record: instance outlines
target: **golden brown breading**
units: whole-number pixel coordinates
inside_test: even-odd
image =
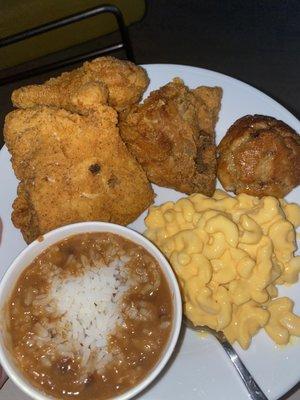
[[[120,132],[122,137],[129,149],[145,170],[150,181],[161,186],[166,186],[187,193],[201,192],[207,195],[212,195],[215,189],[216,173],[216,157],[215,134],[214,130],[221,104],[222,89],[217,87],[200,87],[194,90],[189,90],[180,79],[177,78],[158,90],[152,92],[143,104],[136,105],[120,114]]]
[[[272,117],[261,115],[247,115],[237,120],[229,129],[219,145],[218,150],[219,154],[218,165],[218,176],[225,190],[233,191],[238,194],[245,193],[256,196],[264,196],[269,195],[282,198],[295,187],[300,184],[300,136],[289,126],[283,122]]]
[[[128,106],[132,105],[140,100],[149,83],[149,81],[146,71],[142,68],[128,61],[121,60],[111,57],[97,58],[90,62],[85,62],[82,67],[69,72],[64,73],[58,77],[49,80],[41,85],[33,85],[22,87],[14,91],[12,95],[13,104],[17,107],[22,108],[29,108],[38,105],[46,105],[65,109],[73,112],[86,113],[87,105],[95,103],[106,103],[107,99],[109,104],[118,110],[122,110]],[[80,97],[80,101],[78,103],[78,97]]]
[[[93,220],[98,221],[109,221],[125,225],[136,219],[153,201],[154,195],[151,187],[142,168],[130,154],[119,135],[117,125],[117,113],[110,106],[101,105],[98,110],[85,117],[65,111],[48,107],[38,107],[30,109],[12,111],[6,118],[4,133],[7,146],[12,155],[12,162],[16,175],[21,181],[18,190],[18,196],[14,203],[12,219],[16,227],[20,228],[26,241],[30,242],[40,235],[60,226],[76,222]]]

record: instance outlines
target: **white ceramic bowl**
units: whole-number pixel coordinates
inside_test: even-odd
[[[168,262],[159,250],[147,239],[138,233],[125,227],[109,223],[97,222],[85,222],[70,225],[59,228],[48,233],[43,236],[43,240],[39,239],[30,244],[27,248],[22,251],[10,266],[0,285],[0,308],[1,312],[0,335],[0,363],[6,371],[8,375],[21,390],[34,399],[39,400],[48,400],[53,398],[48,396],[32,385],[23,375],[16,365],[13,358],[8,349],[6,344],[9,339],[6,326],[7,302],[10,297],[12,292],[19,277],[26,267],[44,250],[55,243],[73,235],[88,232],[109,232],[117,234],[142,246],[157,260],[162,269],[168,282],[172,295],[174,315],[173,316],[173,326],[169,340],[161,357],[153,369],[139,384],[114,399],[117,400],[127,400],[136,395],[148,386],[157,376],[162,370],[168,361],[175,347],[180,331],[182,316],[182,306],[180,292],[176,278]]]

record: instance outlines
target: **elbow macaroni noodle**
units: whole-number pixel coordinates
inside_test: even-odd
[[[287,344],[291,335],[300,335],[300,318],[293,313],[293,301],[285,297],[276,299],[278,294],[276,285],[286,283],[290,284],[297,281],[300,268],[300,257],[294,256],[296,245],[295,229],[300,223],[300,207],[295,204],[290,204],[270,196],[259,198],[243,194],[233,197],[218,189],[210,199],[202,194],[193,194],[174,203],[168,202],[160,206],[151,207],[145,221],[147,229],[145,235],[159,247],[170,261],[179,281],[182,291],[185,315],[196,325],[206,325],[215,330],[222,330],[230,342],[237,341],[245,350],[250,345],[251,339],[262,327],[277,344]]]

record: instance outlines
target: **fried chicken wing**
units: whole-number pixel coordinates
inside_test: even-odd
[[[16,227],[20,228],[25,239],[29,243],[40,235],[60,226],[76,222],[93,220],[108,221],[125,225],[131,222],[152,203],[154,194],[143,170],[129,152],[120,137],[117,126],[117,112],[108,106],[103,105],[86,116],[71,113],[65,110],[48,107],[39,107],[23,110],[15,110],[6,117],[4,132],[6,143],[12,156],[12,162],[16,175],[20,180],[18,196],[13,205],[12,220]]]
[[[207,195],[212,195],[215,189],[216,175],[216,163],[215,128],[221,104],[222,89],[218,87],[201,87],[191,90],[185,86],[182,80],[177,78],[158,90],[152,92],[148,98],[141,104],[133,106],[120,114],[120,133],[128,148],[145,170],[150,181],[161,186],[166,186],[187,193],[201,192]]]
[[[102,103],[107,103],[119,111],[138,102],[141,98],[149,83],[149,80],[146,72],[143,68],[128,61],[121,60],[111,57],[97,58],[90,62],[85,62],[82,67],[69,72],[64,73],[58,77],[52,78],[43,84],[39,85],[31,85],[23,87],[14,91],[12,95],[13,104],[17,107],[22,108],[29,108],[38,105],[46,105],[65,109],[72,112],[86,113],[87,105]]]

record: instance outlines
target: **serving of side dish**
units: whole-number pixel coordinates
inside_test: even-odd
[[[109,359],[101,370],[100,374],[107,374],[109,384],[107,390],[114,388],[112,380],[120,375],[122,383],[128,381],[118,396],[118,390],[110,392],[117,400],[130,399],[148,386],[162,370],[172,354],[180,332],[182,315],[180,294],[176,278],[166,259],[154,245],[141,235],[127,228],[113,224],[97,222],[88,222],[65,226],[49,233],[33,242],[13,262],[0,285],[1,312],[0,361],[12,380],[26,393],[36,400],[45,400],[54,396],[59,399],[64,393],[56,382],[56,370],[60,376],[74,368],[65,355],[54,362],[50,357],[47,362],[54,363],[53,373],[47,377],[53,382],[47,387],[44,373],[37,379],[37,372],[39,368],[43,369],[45,359],[49,354],[53,332],[59,337],[59,328],[56,323],[57,315],[49,324],[51,335],[47,352],[38,356],[39,341],[48,339],[45,330],[39,332],[34,322],[28,330],[26,317],[16,331],[17,309],[25,304],[28,313],[34,319],[37,304],[43,296],[38,290],[44,285],[43,276],[55,268],[60,268],[59,260],[63,261],[65,256],[69,258],[70,272],[64,267],[63,272],[66,276],[57,275],[50,278],[50,284],[62,277],[55,289],[57,294],[62,290],[62,303],[69,302],[63,316],[73,308],[78,322],[74,320],[67,344],[62,344],[66,338],[67,330],[63,328],[63,338],[53,346],[65,346],[64,354],[73,350],[70,342],[75,338],[81,342],[79,348],[84,348],[84,336],[91,342],[92,337],[90,321],[88,321],[81,337],[77,322],[84,328],[85,318],[80,313],[80,309],[91,318],[96,301],[101,301],[102,307],[106,304],[107,310],[104,316],[101,309],[94,315],[98,327],[97,319],[107,327],[113,319],[119,294],[129,291],[130,299],[120,298],[120,306],[125,307],[124,321],[118,320],[118,324],[128,324],[131,330],[141,330],[135,333],[131,332],[125,340],[128,328],[115,331],[114,345],[123,351],[126,358],[126,366],[117,365],[119,370],[116,374],[104,368],[115,360]],[[156,268],[155,274],[160,273],[159,282],[166,280],[167,287],[162,286],[164,301],[158,298],[156,302],[159,307],[165,304],[164,309],[158,314],[161,321],[155,319],[155,303],[151,304],[143,299],[155,298],[153,292],[157,291],[161,284],[140,281],[125,269],[136,269],[136,260],[141,266],[141,257],[148,269]],[[75,392],[95,384],[95,388],[89,393],[79,394],[87,398],[95,391],[105,391],[105,387],[98,387],[95,377],[105,354],[101,354],[96,360],[96,371],[89,365],[91,375],[83,375],[83,384],[77,384],[80,368],[84,371],[85,366],[80,365],[74,376],[74,382],[70,382],[69,392]],[[31,353],[22,352],[22,347],[16,351],[13,340],[15,334],[23,336],[32,341],[32,349],[37,344],[34,357],[40,356],[38,363],[34,359],[30,360]],[[149,347],[148,362],[145,354],[143,363],[146,373],[135,376],[134,369],[137,357],[141,357]],[[82,292],[89,299],[77,301],[81,294],[75,290],[76,278],[80,280],[79,284],[82,288]],[[38,307],[40,313],[52,303],[50,297]],[[15,308],[17,302],[13,293],[24,293],[20,305]],[[48,264],[51,270],[36,274],[43,263]],[[107,293],[112,289],[112,304],[106,296],[102,297],[100,291]],[[161,347],[157,348],[153,341],[157,334],[161,341]],[[106,252],[108,258],[103,261],[97,258]],[[145,336],[142,332],[143,327],[152,331]],[[132,279],[135,286],[131,294],[129,285]],[[138,352],[144,342],[146,350]],[[97,351],[97,338],[92,351]],[[115,351],[115,346],[110,346],[107,351]],[[143,309],[131,307],[142,304]],[[118,333],[122,335],[122,340],[118,342]],[[122,386],[117,379],[115,387]],[[92,295],[92,282],[96,285]],[[144,296],[147,290],[151,291],[149,296]],[[132,341],[138,345],[130,348]],[[128,369],[133,375],[128,379]],[[131,387],[131,380],[138,382]],[[123,254],[111,254],[117,250]],[[32,270],[26,276],[29,265]],[[77,269],[82,260],[84,264]],[[88,285],[85,293],[83,286]],[[99,288],[100,281],[105,282]],[[20,351],[21,358],[16,358]],[[22,363],[27,358],[28,364]],[[34,304],[29,312],[30,304]],[[70,289],[69,296],[65,293]],[[40,257],[40,261],[33,261]],[[131,267],[125,267],[131,263]],[[31,331],[29,336],[27,330]]]
[[[175,354],[169,365],[152,385],[140,396],[146,400],[153,400],[158,398],[171,399],[196,399],[200,397],[206,400],[222,398],[245,400],[249,398],[248,394],[238,376],[221,348],[213,337],[198,334],[190,330],[183,330],[183,341],[178,345]],[[299,133],[300,127],[299,121],[285,109],[269,97],[246,84],[221,74],[203,69],[185,66],[156,64],[158,65],[144,65],[150,79],[150,84],[144,96],[146,98],[150,92],[166,84],[176,77],[182,79],[187,87],[193,89],[201,85],[220,87],[223,93],[221,109],[216,129],[216,144],[220,142],[229,128],[238,118],[253,114],[267,115],[283,121]],[[298,361],[300,357],[300,340],[293,336],[289,345],[281,346],[273,343],[264,331],[260,330],[252,339],[251,345],[245,351],[235,342],[234,347],[245,365],[269,400],[276,400],[294,386],[300,380],[300,369]],[[3,225],[3,231],[0,249],[0,280],[17,255],[26,245],[20,233],[13,225],[10,218],[12,203],[16,195],[17,181],[13,173],[6,147],[0,151],[0,165],[2,172],[0,176],[0,192],[1,202],[0,215]],[[175,202],[186,195],[170,189],[152,185],[156,195],[154,205],[160,205],[170,201]],[[294,310],[295,314],[300,313],[300,285],[298,281],[291,286],[283,285],[278,286],[280,296],[287,296],[295,302]],[[143,234],[146,229],[144,221],[148,213],[147,210],[128,227]],[[299,202],[300,190],[298,186],[284,198],[288,202]],[[9,381],[3,389],[3,400],[9,399],[13,383]],[[4,362],[2,354],[2,362],[10,374],[14,374]],[[38,246],[43,246],[43,241],[34,243]],[[127,395],[138,394],[138,390]],[[150,382],[146,381],[143,388]],[[222,188],[218,182],[217,188]],[[27,390],[27,394],[34,395]],[[18,398],[23,399],[21,393]],[[4,281],[2,288],[6,286]],[[7,276],[14,273],[9,272]]]

